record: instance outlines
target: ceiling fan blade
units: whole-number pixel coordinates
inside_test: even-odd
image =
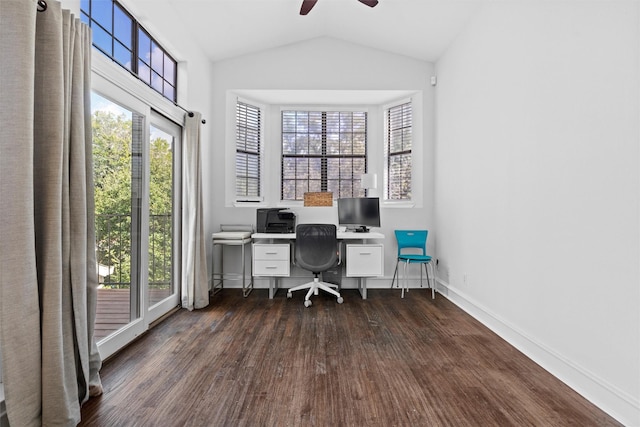
[[[300,11],[300,15],[307,15],[315,5],[316,4],[318,0],[303,0],[302,5]]]
[[[374,7],[378,4],[378,0],[357,0],[359,1],[363,4],[364,4],[370,7]]]

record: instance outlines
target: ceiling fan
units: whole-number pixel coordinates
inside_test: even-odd
[[[300,15],[307,15],[315,5],[316,4],[318,0],[303,0],[302,5],[300,11]],[[366,5],[370,7],[374,7],[378,4],[378,0],[357,0],[361,3]]]

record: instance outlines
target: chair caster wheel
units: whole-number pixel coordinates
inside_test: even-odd
[[[338,297],[337,300],[338,304],[342,304],[344,301],[342,297]]]
[[[288,299],[291,299],[292,298],[292,294],[291,292],[287,292],[287,295],[286,295]]]
[[[310,307],[312,304],[311,300],[305,300],[304,304],[306,308],[307,307]]]

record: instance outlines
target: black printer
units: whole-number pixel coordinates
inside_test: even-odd
[[[295,233],[296,217],[295,213],[285,208],[261,208],[257,210],[257,223],[256,227],[258,233]]]

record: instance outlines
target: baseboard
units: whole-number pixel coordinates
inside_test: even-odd
[[[539,365],[608,414],[626,426],[640,426],[640,399],[628,394],[602,379],[588,370],[576,364],[532,338],[504,319],[482,306],[460,290],[437,278],[437,289],[439,293],[480,322]]]
[[[390,289],[392,277],[366,277],[366,283],[367,289]],[[281,289],[294,285],[299,282],[301,283],[311,277],[310,275],[292,275],[291,276],[279,278],[281,284]],[[354,277],[350,277],[342,276],[341,285],[343,289],[358,289],[358,279]],[[270,279],[266,277],[254,277],[254,289],[268,289]],[[409,277],[409,289],[420,289],[420,277]],[[242,289],[241,283],[237,281],[226,281],[224,287],[230,289]],[[423,282],[422,288],[429,288],[425,278]],[[394,286],[394,289],[400,290],[400,288]]]

